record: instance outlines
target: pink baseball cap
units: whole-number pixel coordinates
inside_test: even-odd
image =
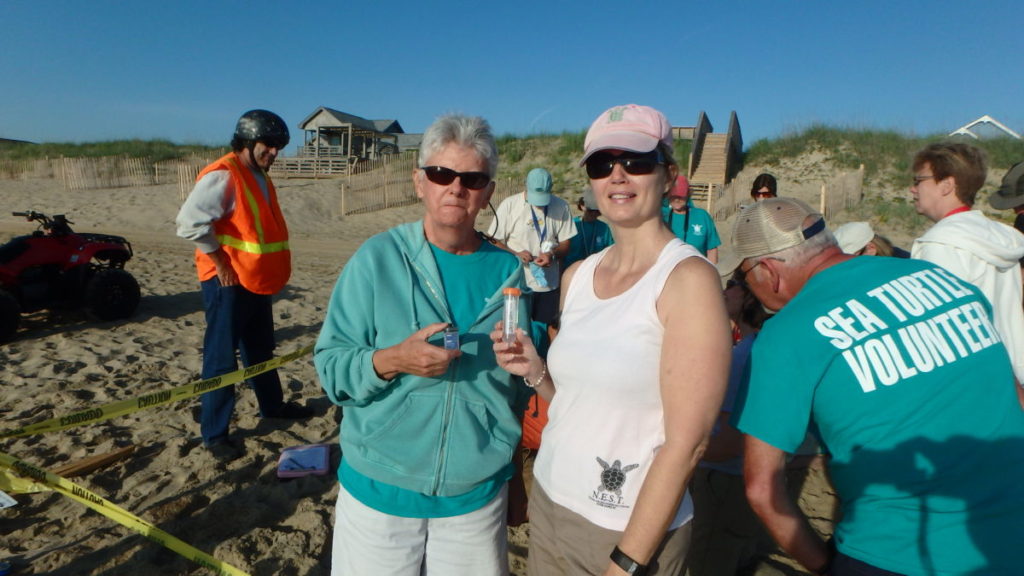
[[[677,176],[674,186],[669,193],[669,197],[680,197],[687,198],[689,195],[689,184],[687,178],[681,174]]]
[[[632,104],[616,106],[605,111],[593,122],[587,133],[584,146],[585,152],[578,165],[582,166],[591,155],[602,150],[613,149],[644,153],[654,150],[660,141],[671,149],[673,142],[671,126],[665,116],[654,108]]]

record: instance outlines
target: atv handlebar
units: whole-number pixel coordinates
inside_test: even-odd
[[[68,225],[73,223],[62,214],[53,216],[52,218],[43,213],[32,211],[25,212],[12,212],[13,216],[23,217],[30,221],[38,221],[43,229],[50,230],[54,233],[59,234],[72,233]]]

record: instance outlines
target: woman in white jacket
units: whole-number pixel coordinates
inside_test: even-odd
[[[914,242],[911,253],[912,257],[937,264],[978,287],[992,304],[995,325],[1009,352],[1018,384],[1024,383],[1024,309],[1021,305],[1023,289],[1019,263],[1024,254],[1024,236],[1012,227],[989,219],[979,210],[972,210],[977,193],[984,184],[987,171],[983,150],[961,143],[936,143],[917,152],[913,164],[914,180],[910,189],[917,212],[935,222],[934,226]]]

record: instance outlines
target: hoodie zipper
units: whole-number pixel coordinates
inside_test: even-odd
[[[454,409],[454,387],[461,358],[456,358],[453,362],[454,366],[449,369],[450,376],[446,384],[445,400],[442,421],[442,427],[439,445],[437,462],[435,466],[434,477],[430,494],[436,496],[441,482],[442,471],[447,458],[446,446],[449,436],[452,416]],[[439,305],[440,309],[444,310],[448,318],[448,322],[452,323],[452,315],[445,300],[429,275],[413,260],[409,259],[411,265],[423,280],[431,294]],[[479,326],[483,318],[487,317],[495,304],[493,298],[485,306],[476,322],[469,327],[471,329]],[[501,294],[501,288],[511,284],[507,280],[495,294]]]
[[[446,444],[448,440],[450,425],[454,408],[454,394],[455,374],[458,370],[458,363],[461,359],[457,358],[452,362],[456,365],[449,367],[450,376],[447,381],[442,419],[442,425],[437,457],[430,494],[436,496],[440,485],[441,473],[447,458]],[[430,293],[435,299],[440,309],[445,311],[449,324],[453,323],[451,312],[448,308],[447,304],[432,279],[416,262],[412,261],[412,266],[423,280]]]

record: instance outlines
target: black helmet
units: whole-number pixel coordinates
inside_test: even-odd
[[[240,141],[255,142],[259,141],[270,147],[281,149],[287,146],[290,139],[289,131],[283,119],[275,113],[260,109],[255,109],[244,113],[239,119],[235,129],[234,138]]]

